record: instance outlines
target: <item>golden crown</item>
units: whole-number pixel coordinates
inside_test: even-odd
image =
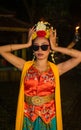
[[[50,32],[50,30],[49,32],[51,25],[50,27],[50,23],[41,21],[40,21],[36,24],[35,25],[35,31],[32,35],[32,39],[35,39],[37,37],[42,37],[49,38]]]

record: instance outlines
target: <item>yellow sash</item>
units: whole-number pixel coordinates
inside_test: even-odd
[[[24,77],[28,69],[33,63],[33,61],[27,61],[24,66],[21,77],[20,88],[18,100],[17,112],[16,117],[16,121],[15,130],[22,130],[23,123],[24,111],[24,87],[23,80],[24,82]],[[50,66],[52,69],[55,76],[56,85],[55,94],[56,109],[56,113],[57,125],[57,130],[63,130],[62,123],[62,119],[61,106],[60,91],[59,81],[59,77],[58,70],[56,65],[50,62],[49,61]]]

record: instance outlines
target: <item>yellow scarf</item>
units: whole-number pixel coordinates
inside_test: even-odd
[[[15,130],[22,130],[23,123],[24,111],[24,86],[23,82],[24,84],[23,80],[24,82],[24,77],[28,69],[33,63],[33,61],[27,61],[24,66],[21,77],[20,88],[20,90],[18,100],[17,112],[16,117],[16,121]],[[55,76],[56,85],[55,94],[56,109],[56,114],[57,126],[57,130],[63,130],[62,121],[61,105],[60,92],[59,77],[59,75],[58,70],[56,65],[50,62],[49,61],[50,67],[51,67],[53,72]]]

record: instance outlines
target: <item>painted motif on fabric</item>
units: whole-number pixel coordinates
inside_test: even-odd
[[[35,95],[41,96],[45,96],[50,94],[55,93],[55,82],[54,75],[50,67],[46,72],[39,73],[39,71],[32,65],[27,72],[24,80],[24,89],[25,95],[30,96],[37,96]],[[28,105],[25,101],[24,104],[24,115],[27,117],[33,122],[40,116],[42,120],[46,123],[49,123],[52,119],[53,118],[55,117],[55,100],[53,100],[40,106]]]
[[[24,117],[24,119],[23,130],[57,130],[56,121],[56,117],[53,118],[50,123],[47,124],[43,122],[43,120],[39,117],[33,122],[32,122],[26,117]]]

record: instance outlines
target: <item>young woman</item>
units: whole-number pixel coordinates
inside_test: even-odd
[[[0,54],[9,62],[22,71],[21,81],[20,86],[20,90],[19,94],[17,111],[16,122],[15,130],[63,130],[62,122],[61,105],[60,95],[59,76],[60,76],[74,67],[78,65],[81,61],[81,52],[77,50],[65,48],[60,47],[56,46],[56,31],[49,27],[47,22],[45,22],[39,21],[36,25],[36,27],[31,29],[30,30],[29,32],[28,43],[24,44],[16,44],[1,46],[0,49]],[[12,51],[30,47],[31,46],[32,46],[34,54],[37,60],[33,61],[26,61],[23,59],[16,56],[11,53]],[[72,58],[64,62],[60,63],[56,65],[48,60],[48,55],[49,57],[50,50],[57,52],[63,53],[72,57]]]

